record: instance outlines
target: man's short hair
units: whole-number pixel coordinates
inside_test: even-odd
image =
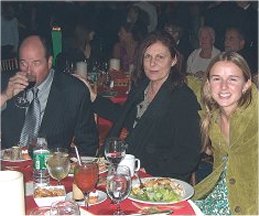
[[[246,41],[246,36],[244,31],[240,28],[234,26],[230,26],[226,28],[225,35],[228,31],[232,31],[230,30],[235,31],[239,34],[238,35],[239,39],[242,40]]]
[[[41,42],[43,46],[45,51],[45,56],[47,60],[51,55],[52,57],[52,47],[50,42],[51,41],[47,39],[47,38],[40,34],[34,33],[36,34],[31,34],[29,35],[25,38],[21,42],[19,45],[19,49],[17,50],[20,50],[20,48],[24,41],[25,40],[29,37],[34,36],[38,37]],[[19,56],[19,51],[18,54]]]

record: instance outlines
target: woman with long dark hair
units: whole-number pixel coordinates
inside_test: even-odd
[[[167,32],[152,32],[142,42],[138,50],[136,68],[132,75],[132,87],[127,100],[123,106],[114,104],[109,100],[95,94],[91,90],[91,99],[93,103],[93,109],[97,114],[113,121],[113,126],[109,132],[109,136],[119,136],[123,128],[127,128],[128,133],[125,139],[128,144],[128,148],[127,153],[133,154],[142,161],[140,162],[149,174],[156,176],[167,176],[177,178],[188,181],[199,160],[200,148],[199,115],[198,116],[199,105],[193,92],[185,85],[184,77],[181,71],[181,66],[178,61],[178,55],[173,38]]]

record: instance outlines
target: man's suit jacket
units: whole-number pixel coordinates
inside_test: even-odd
[[[186,85],[179,87],[172,91],[170,88],[171,83],[168,79],[162,86],[157,94],[139,121],[134,129],[132,126],[135,119],[137,110],[136,106],[144,99],[144,91],[148,84],[148,81],[144,81],[138,88],[132,90],[129,95],[127,100],[123,106],[119,106],[118,104],[114,104],[108,99],[98,96],[93,104],[93,108],[96,113],[104,117],[108,118],[114,122],[112,129],[110,131],[109,136],[119,136],[121,129],[126,128],[130,131],[126,140],[129,146],[127,152],[133,154],[140,159],[142,166],[151,174],[155,176],[167,176],[181,179],[188,181],[191,174],[198,164],[201,144],[200,139],[199,118],[198,111],[200,107],[193,92]]]
[[[75,141],[78,145],[81,155],[94,155],[98,146],[98,134],[91,106],[89,91],[81,81],[74,77],[57,71],[55,71],[54,76],[45,111],[39,132],[39,137],[46,137],[49,148],[56,147],[64,147],[69,148],[69,145],[75,136]],[[22,109],[15,106],[14,102],[16,98],[15,97],[8,101],[6,109],[2,111],[2,129],[1,127],[2,148],[10,147],[18,144],[25,117],[25,109]]]

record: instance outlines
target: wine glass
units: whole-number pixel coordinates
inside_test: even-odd
[[[124,165],[119,165],[117,166],[111,165],[108,170],[107,180],[106,189],[107,193],[110,198],[116,205],[116,210],[113,215],[124,215],[124,213],[121,209],[120,206],[120,202],[124,200],[129,196],[131,189],[131,178],[130,171],[128,167]]]
[[[46,165],[50,175],[52,178],[58,181],[58,185],[61,185],[60,181],[65,178],[68,174],[70,169],[70,162],[69,157],[68,150],[63,148],[55,148],[50,151],[50,153],[49,157],[46,162]]]
[[[36,76],[31,74],[28,74],[27,72],[26,76],[28,79],[29,85],[22,91],[21,96],[18,96],[15,101],[15,105],[20,108],[24,108],[28,107],[30,103],[28,99],[26,98],[26,94],[27,90],[28,90],[34,87],[36,83]]]
[[[94,190],[98,180],[98,174],[99,172],[98,165],[96,162],[90,161],[84,161],[80,163],[82,164],[77,163],[74,169],[74,179],[75,183],[78,187],[84,194],[85,198],[85,203],[88,210],[88,203],[89,193]]]
[[[112,138],[108,138],[105,142],[105,147],[104,151],[106,159],[111,163],[116,166],[120,163],[121,160],[125,157],[126,153],[127,146],[126,142],[120,139],[121,138],[114,137],[110,137]]]

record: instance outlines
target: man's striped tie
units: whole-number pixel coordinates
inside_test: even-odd
[[[33,98],[32,102],[31,102],[27,112],[21,134],[20,141],[20,145],[23,146],[29,146],[32,141],[33,140],[37,138],[38,133],[40,126],[40,117],[41,109],[39,100],[38,95],[38,90],[35,86],[32,90],[33,94]]]

